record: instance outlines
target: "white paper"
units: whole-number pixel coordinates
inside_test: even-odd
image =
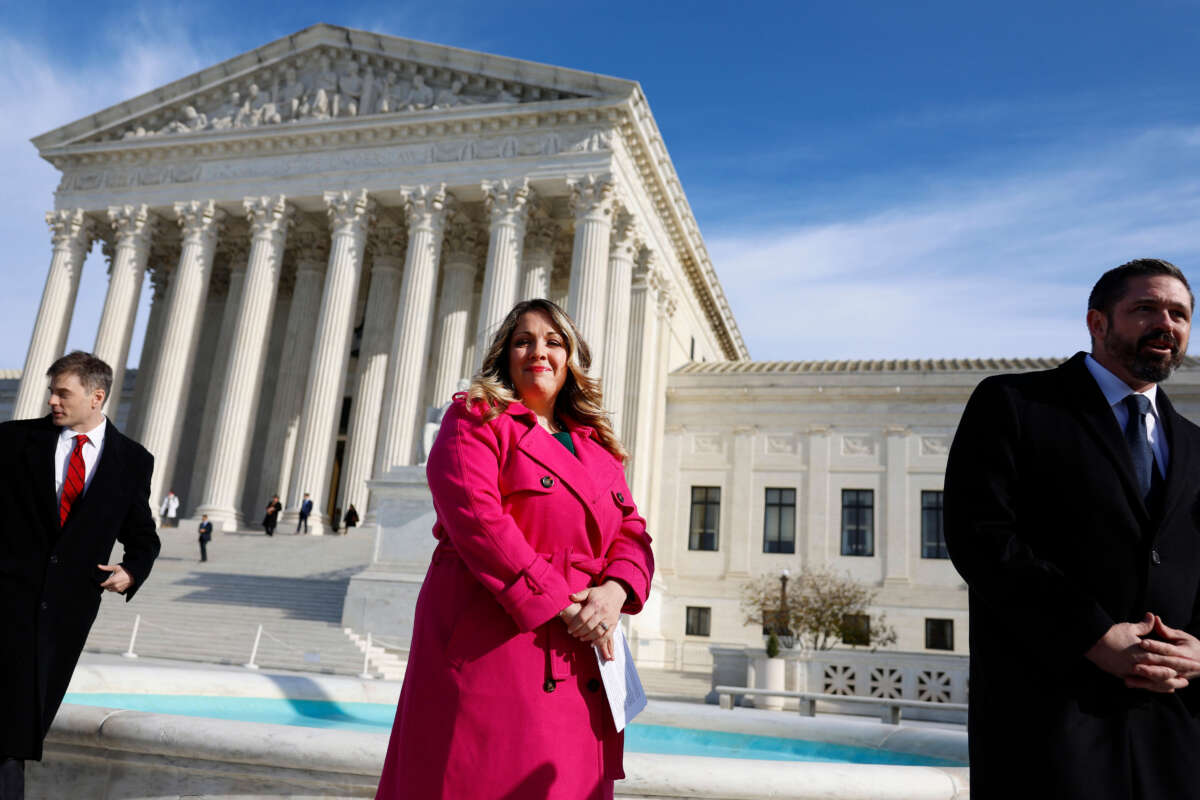
[[[616,729],[619,733],[646,707],[647,701],[644,690],[633,661],[630,655],[623,630],[618,624],[613,637],[614,660],[606,661],[601,655],[599,649],[595,648],[603,684]]]

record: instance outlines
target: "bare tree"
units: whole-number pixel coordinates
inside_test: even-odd
[[[845,573],[836,572],[827,567],[806,567],[788,581],[784,593],[779,577],[764,574],[743,585],[741,607],[747,625],[762,626],[766,631],[780,635],[791,635],[803,649],[826,650],[842,643],[878,647],[893,644],[896,640],[896,633],[882,614],[871,616],[869,610],[878,592]]]

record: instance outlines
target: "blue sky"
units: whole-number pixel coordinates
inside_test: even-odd
[[[51,206],[57,172],[37,158],[29,137],[319,21],[636,79],[646,92],[752,356],[759,359],[1032,356],[1068,354],[1086,345],[1082,313],[1088,288],[1102,270],[1142,255],[1165,257],[1200,277],[1200,122],[1195,79],[1200,7],[1197,2],[973,3],[642,2],[637,4],[394,2],[345,6],[243,2],[19,4],[3,0],[0,18],[0,235],[5,243],[5,291],[0,294],[0,367],[22,366],[51,252],[42,214]],[[88,262],[69,345],[90,349],[107,281],[98,252]],[[130,358],[136,364],[144,308]]]

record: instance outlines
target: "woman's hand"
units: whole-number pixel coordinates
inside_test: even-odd
[[[610,580],[599,586],[591,587],[572,594],[570,598],[573,604],[562,611],[560,615],[566,623],[570,634],[581,641],[597,644],[601,639],[609,638],[608,647],[611,652],[611,634],[619,620],[621,609],[626,601],[626,591],[620,583]],[[575,614],[570,613],[576,608]]]

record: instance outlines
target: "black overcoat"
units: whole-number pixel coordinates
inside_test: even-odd
[[[55,451],[60,429],[47,418],[0,423],[0,639],[4,643],[0,664],[0,757],[40,760],[43,739],[57,711],[98,610],[102,582],[109,576],[96,565],[108,564],[115,540],[124,546],[122,565],[134,581],[125,598],[130,600],[148,576],[160,547],[149,505],[149,487],[154,458],[108,421],[101,455],[87,491],[76,502],[64,526],[60,528],[55,487]]]
[[[1148,510],[1139,493],[1128,449],[1112,411],[1080,353],[1055,370],[987,378],[977,387],[965,410],[950,453],[945,480],[945,533],[950,556],[970,588],[970,751],[972,798],[1200,798],[1200,724],[1196,716],[1199,684],[1170,695],[1130,689],[1089,662],[1083,655],[1115,622],[1138,621],[1150,610],[1170,625],[1200,635],[1197,601],[1200,596],[1200,429],[1178,414],[1160,387],[1156,403],[1169,445],[1169,466],[1161,501]]]

